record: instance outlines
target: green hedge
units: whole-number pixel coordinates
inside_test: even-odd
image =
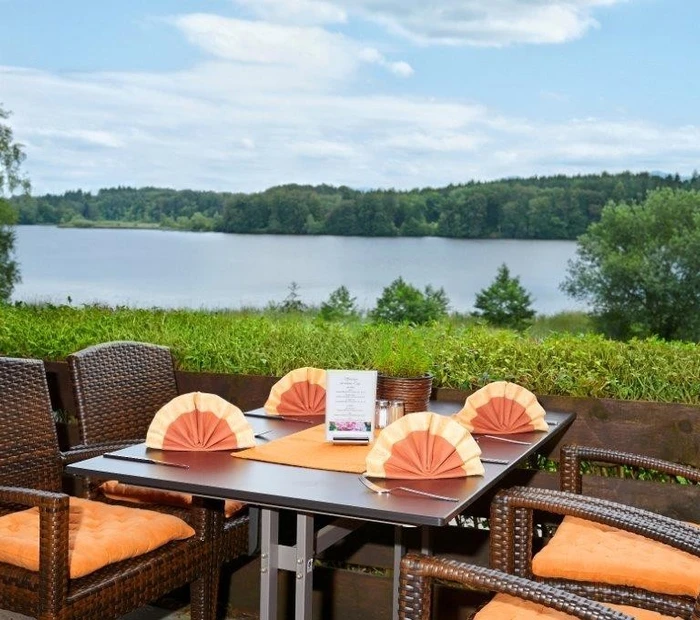
[[[307,365],[325,368],[377,368],[389,350],[394,350],[397,368],[423,357],[438,386],[473,390],[493,380],[507,380],[519,383],[538,394],[700,404],[700,346],[696,344],[647,340],[622,343],[594,335],[557,334],[538,339],[511,331],[459,326],[445,322],[433,326],[416,328],[362,323],[326,323],[305,315],[273,316],[258,313],[230,312],[146,310],[95,307],[0,306],[0,355],[62,360],[70,353],[90,345],[111,340],[141,340],[169,346],[182,370],[280,376],[294,368]]]

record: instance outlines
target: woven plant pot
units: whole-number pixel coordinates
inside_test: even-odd
[[[389,400],[402,400],[405,404],[405,413],[428,411],[429,403],[432,387],[432,375],[428,374],[418,377],[396,377],[380,374],[379,373],[377,381],[377,398]]]

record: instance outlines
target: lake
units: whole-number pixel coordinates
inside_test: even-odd
[[[209,309],[222,308],[265,307],[270,301],[283,302],[293,281],[297,283],[300,300],[318,306],[340,285],[345,285],[362,309],[373,308],[383,289],[399,276],[421,290],[427,285],[445,288],[452,311],[471,312],[476,293],[492,283],[500,264],[505,263],[534,299],[533,306],[540,315],[586,308],[557,289],[565,277],[567,261],[575,256],[575,241],[461,240],[438,238],[376,238],[311,236],[242,235],[151,230],[78,229],[43,226],[17,226],[15,257],[20,265],[22,281],[15,289],[12,301],[67,303],[69,296],[73,305],[92,303],[146,307]]]

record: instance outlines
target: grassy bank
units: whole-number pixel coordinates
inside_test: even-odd
[[[670,343],[654,340],[619,342],[607,340],[599,335],[554,333],[538,337],[505,330],[446,322],[427,327],[386,326],[363,323],[327,323],[306,315],[273,315],[255,312],[174,311],[57,306],[0,306],[0,355],[62,360],[70,353],[92,344],[113,340],[140,340],[166,345],[172,349],[179,368],[184,370],[280,376],[294,368],[307,365],[325,368],[377,368],[377,360],[388,351],[394,351],[399,358],[422,358],[434,376],[436,385],[471,390],[494,380],[512,380],[539,394],[544,394],[700,404],[700,346],[692,343]]]

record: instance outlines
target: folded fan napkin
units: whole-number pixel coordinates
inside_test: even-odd
[[[288,373],[273,386],[264,407],[267,413],[271,415],[316,415],[325,413],[326,403],[326,370],[309,367],[302,367]]]
[[[384,428],[380,433],[366,459],[366,470],[369,477],[414,479],[427,478],[453,478],[484,474],[484,469],[479,457],[481,451],[474,439],[466,429],[451,418],[428,412],[408,414]]]
[[[539,403],[533,393],[519,385],[504,381],[496,381],[488,384],[472,394],[467,398],[463,409],[456,413],[453,417],[472,433],[509,434],[528,432],[535,430],[548,431],[548,426],[545,420],[545,411]]]
[[[254,432],[240,409],[217,395],[197,392],[193,392],[178,396],[165,405],[155,414],[147,433],[146,445],[151,448],[181,451],[208,451],[237,449],[255,446]]]

